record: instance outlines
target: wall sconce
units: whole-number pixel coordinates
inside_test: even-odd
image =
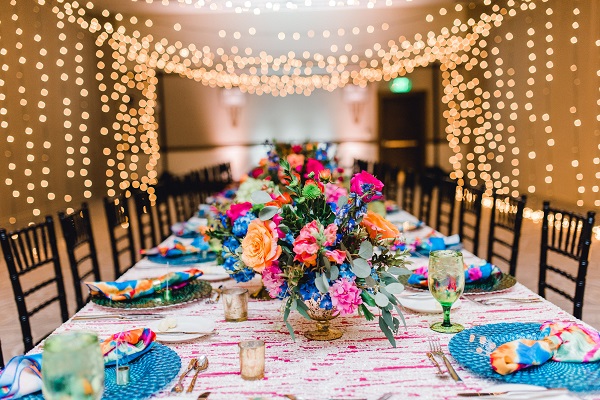
[[[223,104],[228,110],[230,117],[232,127],[237,127],[239,120],[239,116],[241,109],[246,103],[246,98],[244,93],[237,88],[233,88],[231,89],[222,89],[221,94],[221,99]]]
[[[360,118],[365,105],[367,100],[368,91],[367,86],[363,87],[355,85],[349,85],[344,87],[343,92],[344,97],[344,101],[350,105],[354,123],[357,124],[360,122]]]

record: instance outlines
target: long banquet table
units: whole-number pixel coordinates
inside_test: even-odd
[[[368,322],[358,316],[337,318],[331,323],[345,332],[342,338],[331,342],[309,341],[301,335],[315,324],[292,312],[290,319],[296,334],[296,341],[292,340],[281,320],[282,301],[250,301],[249,306],[249,319],[244,322],[232,323],[224,321],[222,304],[207,304],[204,300],[155,311],[165,316],[200,316],[214,320],[219,334],[189,342],[168,345],[182,358],[182,369],[187,366],[191,358],[207,355],[211,366],[200,374],[194,392],[190,395],[171,395],[171,385],[155,395],[159,398],[173,397],[195,399],[201,392],[211,392],[210,400],[263,398],[268,399],[284,399],[287,393],[305,400],[330,399],[362,399],[375,400],[386,393],[394,393],[393,400],[413,397],[425,399],[454,399],[458,392],[483,389],[497,382],[480,378],[450,359],[463,381],[457,384],[447,375],[441,378],[426,355],[429,337],[438,336],[447,355],[447,344],[452,335],[434,333],[429,328],[431,323],[441,320],[441,314],[422,314],[406,310],[404,314],[407,326],[406,331],[402,327],[396,338],[398,347],[393,349],[379,328],[377,321]],[[573,316],[547,301],[523,304],[507,302],[494,306],[485,306],[463,299],[461,307],[452,311],[452,319],[468,328],[476,325],[499,322],[543,322],[547,320],[576,321]],[[238,341],[260,338],[266,342],[266,367],[264,380],[246,381],[240,377]],[[76,321],[70,320],[57,329],[56,333],[72,330],[93,330],[102,338],[119,331],[145,326],[141,321]],[[163,267],[148,269],[143,261],[122,276],[120,280],[160,276],[168,271]],[[510,291],[510,297],[538,297],[532,291],[518,283]],[[77,315],[104,313],[114,311],[89,302]],[[213,283],[213,285],[259,287],[260,281],[256,279],[246,284],[237,284],[231,280]],[[405,236],[424,236],[432,228],[424,227]],[[411,215],[403,212],[394,218],[415,219]],[[474,255],[464,251],[466,259]],[[588,394],[585,398],[600,398]],[[494,295],[480,295],[485,299]]]

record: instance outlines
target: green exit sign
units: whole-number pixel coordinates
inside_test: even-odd
[[[394,79],[393,79],[390,84],[390,91],[393,93],[407,93],[411,91],[412,87],[412,82],[410,78],[404,77],[399,77]]]

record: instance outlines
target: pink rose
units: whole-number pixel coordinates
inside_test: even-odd
[[[350,279],[343,278],[336,281],[329,289],[329,293],[331,297],[332,304],[338,314],[343,316],[353,314],[357,309],[359,305],[363,303],[361,296],[361,290],[354,284],[354,278]]]
[[[325,255],[329,260],[334,262],[338,264],[342,264],[345,260],[346,256],[346,252],[341,250],[325,250]]]
[[[300,145],[293,145],[291,148],[292,152],[296,153],[297,154],[301,153],[302,151],[302,146]]]
[[[378,193],[373,193],[367,196],[363,200],[368,203],[375,200],[379,200],[383,198],[382,193],[383,187],[384,187],[383,183],[372,175],[365,171],[361,171],[361,172],[354,175],[351,179],[351,191],[361,196],[370,191]]]
[[[319,172],[325,169],[325,168],[321,162],[315,159],[311,158],[309,158],[306,164],[306,172],[305,177],[309,177],[308,176],[312,171],[314,174],[315,178],[319,176]]]
[[[232,223],[236,221],[239,217],[246,215],[248,212],[252,207],[252,203],[248,202],[243,202],[245,203],[233,204],[232,204],[226,213],[227,215],[230,219]]]

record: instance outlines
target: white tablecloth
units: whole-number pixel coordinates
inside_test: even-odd
[[[331,323],[344,331],[343,338],[330,342],[308,341],[301,333],[312,328],[314,324],[293,313],[290,318],[296,332],[296,341],[292,340],[286,328],[282,326],[281,300],[263,302],[251,301],[249,305],[249,320],[244,322],[230,323],[224,321],[222,304],[207,304],[203,301],[155,311],[166,316],[200,316],[214,320],[219,334],[190,342],[169,345],[182,358],[182,368],[188,365],[190,358],[207,355],[211,364],[208,370],[200,374],[193,394],[172,396],[170,392],[171,386],[156,395],[161,398],[171,397],[195,399],[202,392],[211,391],[210,400],[255,398],[284,399],[283,394],[293,394],[299,399],[364,399],[375,400],[385,393],[395,393],[394,400],[414,397],[424,399],[454,399],[459,392],[481,389],[496,383],[482,379],[460,366],[450,358],[464,382],[456,383],[446,375],[440,378],[426,355],[428,348],[427,337],[439,337],[444,349],[452,336],[432,332],[428,326],[442,318],[441,314],[421,314],[405,310],[406,327],[396,336],[397,348],[392,348],[379,328],[377,321],[368,322],[359,316],[338,318]],[[452,319],[468,328],[476,325],[501,322],[543,322],[547,320],[576,320],[573,316],[546,301],[528,304],[506,302],[496,306],[484,306],[464,299],[461,307],[452,313]],[[266,342],[266,365],[265,380],[244,382],[239,375],[238,341],[260,338]],[[146,326],[142,321],[69,321],[60,327],[57,332],[79,329],[94,330],[102,337],[118,331]],[[160,275],[168,271],[165,267],[150,269],[133,267],[121,279],[133,279]],[[537,295],[518,283],[509,293],[511,297],[534,297]],[[88,304],[78,314],[99,313],[113,311],[94,304]],[[425,235],[432,228],[424,228],[405,236]],[[256,279],[244,286],[258,287],[260,281]],[[235,286],[235,282],[228,280],[226,286]],[[585,398],[600,398],[589,395]]]

